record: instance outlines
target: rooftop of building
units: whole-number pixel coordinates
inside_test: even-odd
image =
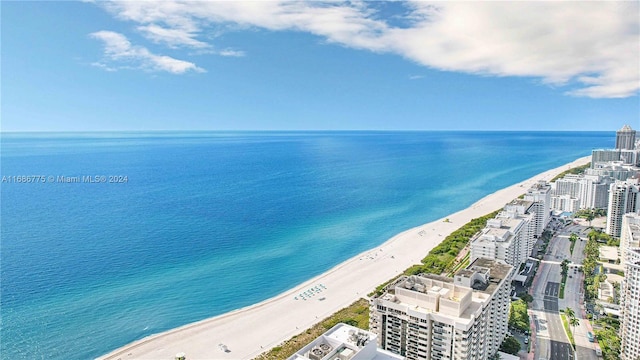
[[[504,211],[499,212],[497,216],[493,219],[491,220],[495,220],[500,222],[500,228],[505,229],[513,229],[515,228],[523,222],[523,218],[511,217],[509,216],[507,211],[502,210]],[[491,224],[495,223],[496,222],[491,222]]]
[[[477,274],[486,275],[486,282],[471,287],[475,290],[491,295],[499,285],[512,272],[512,266],[500,261],[483,258],[479,258],[465,268],[457,271],[454,277],[464,277],[469,278]],[[406,276],[402,277],[392,285],[406,287],[407,280],[417,282],[410,279],[417,279],[421,278],[439,281],[446,284],[450,284],[454,285],[454,278],[432,274],[419,274],[421,275]],[[424,292],[429,290],[422,287],[412,286],[408,288],[417,291]],[[465,287],[455,283],[455,286],[464,288]]]
[[[464,276],[468,277],[473,275],[474,273],[474,271],[470,269],[461,269],[455,274],[458,275]],[[451,281],[452,283],[453,281],[453,279],[449,278]]]
[[[466,270],[468,269],[475,270],[483,268],[489,270],[488,284],[485,289],[479,290],[487,294],[493,294],[493,293],[503,280],[507,278],[512,271],[513,267],[505,263],[499,261],[483,258],[478,258],[465,269]],[[459,272],[455,274],[458,275]]]
[[[402,360],[404,357],[377,348],[377,335],[371,332],[360,329],[343,323],[339,323],[291,356],[287,360],[302,360],[306,359],[319,360],[331,360],[335,359],[348,360],[352,359],[357,360]]]
[[[610,261],[615,261],[619,259],[618,247],[614,246],[600,246],[599,249],[599,258],[603,260]]]
[[[512,235],[509,228],[500,227],[502,228],[487,228],[483,229],[483,232],[481,236],[478,240],[485,240],[505,242],[511,239]]]
[[[399,306],[409,311],[441,317],[441,320],[453,321],[457,324],[470,326],[479,313],[483,303],[490,297],[485,294],[475,291],[469,287],[455,284],[452,278],[438,276],[431,274],[403,276],[389,288],[379,299],[384,302],[390,302],[385,306]]]
[[[544,180],[539,180],[539,181],[533,184],[529,189],[530,190],[538,190],[547,189],[550,187],[550,183]]]
[[[510,354],[502,352],[497,352],[500,354],[499,359],[504,360],[519,360],[520,358],[520,357]]]
[[[521,206],[525,208],[526,209],[532,206],[534,202],[529,200],[521,199],[515,199],[506,205],[512,205]]]
[[[506,213],[500,213],[496,218],[488,221],[486,226],[476,238],[472,239],[473,242],[477,242],[482,240],[499,241],[506,242],[511,240],[519,227],[524,221],[522,218],[518,218],[508,217]]]
[[[639,242],[640,240],[640,224],[633,223],[629,223],[628,225],[628,229],[629,229],[631,234],[631,238],[630,240],[634,242]],[[626,217],[630,215],[634,215],[635,218],[635,216],[640,217],[640,215],[632,214],[625,214]]]
[[[619,130],[617,131],[620,132],[635,132],[635,130],[634,130],[627,124],[626,124]]]
[[[388,286],[385,292],[378,299],[390,307],[396,309],[404,309],[419,313],[430,314],[440,321],[452,322],[463,327],[470,326],[481,313],[481,309],[493,298],[497,288],[503,284],[512,271],[512,267],[500,261],[479,258],[464,269],[459,270],[453,278],[429,274],[403,276]]]

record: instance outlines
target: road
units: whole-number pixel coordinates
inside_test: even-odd
[[[579,270],[584,256],[583,250],[586,244],[588,230],[584,227],[574,225],[569,227],[558,235],[567,237],[573,232],[579,235],[581,239],[577,241],[570,259],[569,274],[565,287],[565,298],[558,301],[561,309],[569,307],[573,309],[581,324],[572,329],[576,346],[576,358],[582,360],[597,360],[598,358],[595,352],[595,344],[588,341],[587,336],[587,332],[592,331],[584,309],[584,301],[583,288],[582,284],[584,277],[583,273]],[[569,254],[569,246],[567,246],[567,254]]]
[[[582,273],[577,270],[582,261],[584,246],[586,242],[586,230],[583,226],[571,225],[558,231],[550,241],[546,254],[538,269],[536,277],[533,283],[532,292],[534,299],[532,306],[532,313],[536,331],[535,359],[545,359],[574,360],[574,355],[576,359],[597,360],[593,343],[589,343],[586,337],[587,331],[591,331],[588,320],[584,319],[584,313],[582,289]],[[580,321],[580,325],[573,329],[575,342],[577,347],[575,355],[566,334],[558,311],[567,307],[572,308]],[[560,263],[565,259],[570,259],[569,274],[565,288],[565,299],[559,299],[561,276],[561,268]],[[570,253],[570,242],[568,238],[573,231],[585,240],[576,242],[573,254]]]
[[[558,300],[561,276],[560,275],[560,265],[554,263],[542,261],[538,270],[536,281],[534,281],[532,311],[536,329],[536,334],[535,359],[573,360],[573,351],[563,328],[559,313],[559,305]]]

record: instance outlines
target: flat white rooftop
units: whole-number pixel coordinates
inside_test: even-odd
[[[600,246],[599,251],[599,258],[603,260],[614,261],[619,259],[618,251],[618,247],[610,246]]]
[[[402,360],[406,359],[402,356],[377,348],[377,335],[371,332],[354,327],[346,324],[340,323],[335,326],[287,359],[290,360],[302,360],[306,359],[319,360],[332,360],[336,359],[345,360]]]

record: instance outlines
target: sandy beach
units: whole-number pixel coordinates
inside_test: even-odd
[[[189,360],[196,359],[250,359],[286,340],[370,292],[377,286],[395,276],[412,265],[418,263],[429,251],[449,234],[471,220],[501,208],[508,202],[521,195],[537,180],[549,180],[562,171],[584,164],[591,160],[589,155],[496,192],[481,199],[466,209],[429,223],[402,232],[378,247],[353,257],[324,273],[277,296],[251,306],[145,338],[103,356],[98,359],[174,359],[176,353],[183,352]],[[225,344],[229,352],[221,351],[218,344]],[[443,222],[447,217],[450,222]],[[306,292],[304,299],[300,296]]]

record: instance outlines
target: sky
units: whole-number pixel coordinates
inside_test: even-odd
[[[1,131],[265,130],[616,130],[627,124],[640,129],[640,2],[537,2],[491,1],[460,2],[396,1],[311,2],[275,1],[95,1],[1,1]]]

